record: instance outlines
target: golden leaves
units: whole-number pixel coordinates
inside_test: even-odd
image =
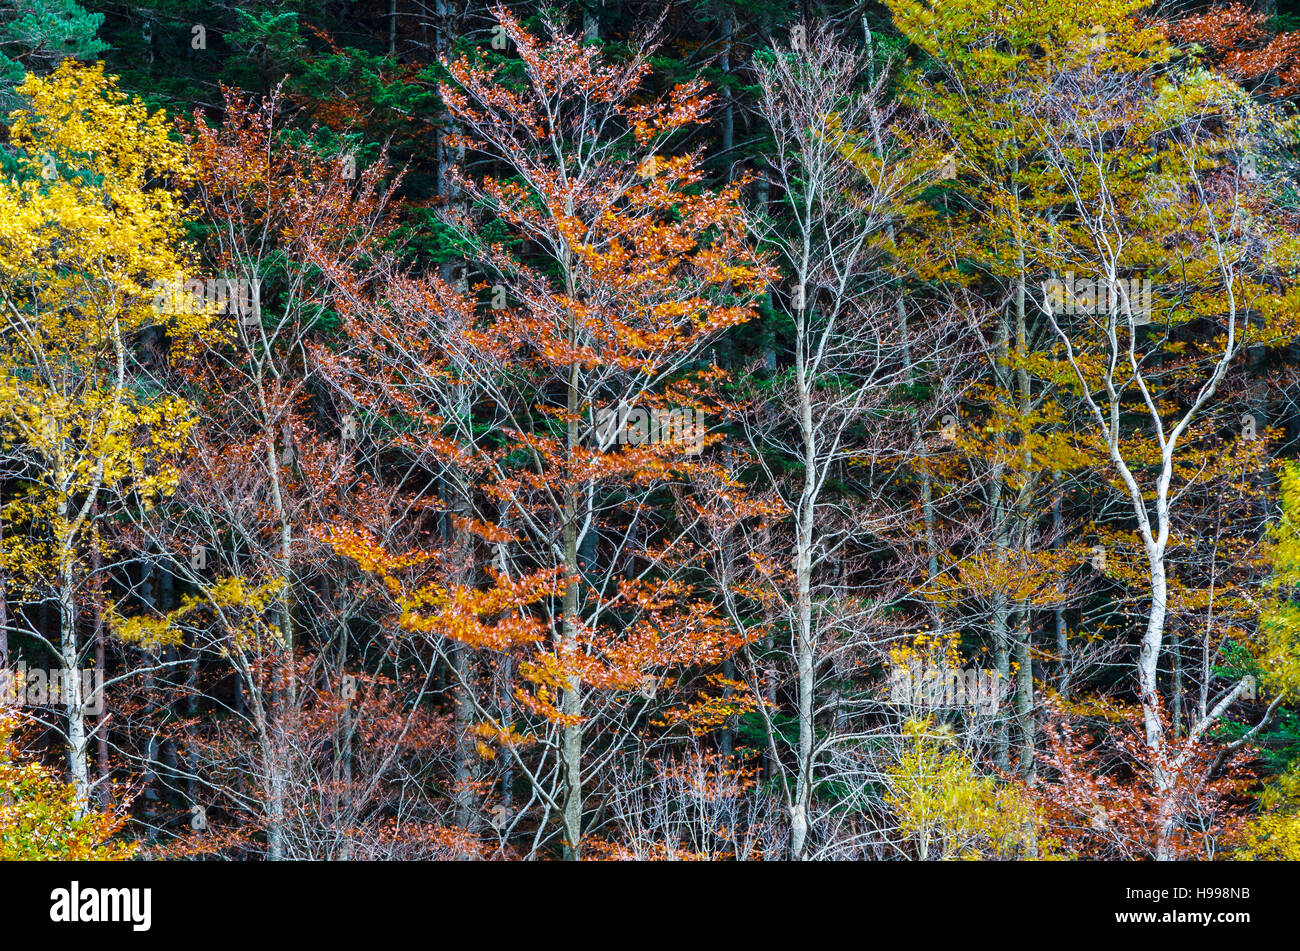
[[[182,598],[179,605],[168,613],[154,616],[140,615],[128,617],[120,614],[114,604],[109,605],[105,617],[115,636],[127,643],[148,649],[164,646],[177,646],[184,643],[187,618],[196,615],[207,615],[223,628],[231,646],[239,651],[259,649],[269,643],[282,647],[283,639],[280,630],[265,620],[268,609],[284,588],[284,579],[273,578],[261,584],[252,584],[243,577],[232,575],[223,577]]]
[[[885,771],[885,803],[894,813],[899,828],[921,860],[944,859],[1003,858],[1023,856],[1035,838],[1040,819],[1032,803],[1017,786],[1001,786],[994,777],[979,775],[972,760],[927,720],[910,720],[904,724],[904,746],[896,762]]]
[[[125,824],[126,816],[111,812],[84,811],[73,786],[65,783],[53,772],[39,763],[21,761],[15,738],[19,718],[10,710],[0,704],[0,861],[64,860],[83,861],[125,860],[134,857],[138,847],[136,842],[113,840]]]
[[[765,701],[753,693],[746,683],[710,673],[705,678],[707,687],[697,691],[695,698],[679,706],[669,707],[653,724],[666,727],[684,727],[694,736],[704,735],[725,725],[734,719],[758,709]]]
[[[1086,557],[1078,551],[1067,549],[1028,551],[1020,549],[987,548],[964,555],[955,560],[930,583],[922,594],[935,603],[956,604],[967,598],[984,603],[1000,600],[1015,605],[1031,605],[1035,607],[1049,607],[1064,602],[1063,584],[1069,575],[1077,570]]]

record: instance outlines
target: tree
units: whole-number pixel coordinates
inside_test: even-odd
[[[1036,826],[1039,820],[1032,802],[1017,785],[1000,786],[994,777],[978,775],[969,759],[954,747],[952,735],[924,720],[908,720],[903,727],[904,744],[897,761],[884,772],[885,803],[895,814],[901,848],[913,851],[919,861],[931,860],[1022,857],[1038,853]]]
[[[989,566],[991,625],[1000,670],[1007,670],[1008,611],[1018,616],[1014,639],[1021,772],[1031,777],[1036,743],[1031,615],[1040,607],[1064,608],[1069,551],[1031,554],[1043,510],[1042,489],[1066,476],[1087,488],[1084,528],[1106,543],[1092,562],[1111,580],[1151,591],[1138,643],[1134,686],[1147,717],[1148,767],[1163,770],[1168,799],[1160,827],[1173,834],[1177,776],[1190,761],[1182,743],[1212,727],[1241,693],[1241,682],[1212,699],[1210,630],[1233,625],[1233,607],[1217,618],[1207,604],[1232,604],[1254,578],[1244,567],[1228,577],[1180,551],[1179,528],[1202,531],[1190,510],[1260,463],[1253,424],[1238,451],[1221,456],[1208,448],[1226,420],[1237,417],[1220,388],[1247,342],[1261,346],[1289,339],[1286,307],[1270,276],[1292,253],[1267,202],[1245,199],[1225,144],[1250,135],[1241,91],[1215,77],[1165,67],[1173,54],[1159,32],[1135,16],[1138,4],[1121,3],[1067,13],[1047,6],[1010,12],[994,28],[1008,46],[969,46],[965,32],[991,9],[977,2],[947,9],[940,18],[919,4],[894,4],[901,26],[939,61],[935,71],[950,83],[916,70],[907,95],[954,144],[963,200],[956,219],[974,224],[953,233],[956,251],[945,279],[979,288],[997,314],[987,399],[994,439],[963,431],[956,442],[992,457],[989,498],[998,560],[1032,566],[1025,586],[1007,584],[997,566]],[[1171,603],[1186,616],[1203,615],[1207,661],[1197,684],[1206,700],[1186,731],[1183,727],[1184,652],[1166,637]],[[1164,758],[1166,703],[1157,690],[1158,669],[1172,659],[1177,756]],[[1115,487],[1126,504],[1123,530],[1108,529]],[[1050,538],[1060,545],[1066,526],[1057,496]],[[1065,661],[1063,614],[1056,614],[1058,652]],[[1187,575],[1172,582],[1174,550]],[[1244,250],[1258,244],[1271,250],[1263,259]]]
[[[653,697],[672,667],[715,664],[740,644],[694,578],[687,527],[697,518],[691,496],[716,468],[696,455],[714,440],[704,432],[710,385],[720,374],[702,356],[721,332],[753,317],[752,302],[770,274],[746,243],[737,183],[716,192],[701,188],[698,154],[668,155],[663,150],[701,118],[708,103],[696,82],[641,103],[650,49],[641,44],[625,63],[603,64],[599,53],[549,22],[544,43],[499,9],[500,23],[519,55],[517,88],[505,68],[462,59],[447,64],[453,80],[442,96],[467,133],[464,147],[498,162],[503,174],[457,178],[478,211],[449,218],[471,262],[486,275],[487,306],[480,306],[468,283],[396,275],[372,297],[337,263],[323,265],[340,287],[337,302],[353,345],[332,372],[351,397],[377,417],[402,419],[395,443],[456,487],[448,503],[457,526],[493,551],[480,573],[445,570],[440,584],[402,587],[403,623],[408,629],[516,656],[518,711],[494,716],[476,699],[476,711],[523,772],[546,815],[559,812],[565,854],[579,857],[591,770],[613,757],[646,714],[642,691]],[[403,560],[376,550],[369,540],[342,531],[339,548],[397,580]],[[725,501],[738,487],[714,479]],[[524,762],[520,732],[538,759]]]
[[[164,328],[180,351],[202,337],[214,320],[210,313],[165,314],[156,310],[156,283],[178,279],[192,263],[182,236],[186,211],[175,190],[189,176],[182,146],[169,137],[166,117],[122,93],[100,67],[80,67],[68,61],[47,78],[32,76],[18,89],[31,104],[14,114],[10,135],[17,175],[0,181],[4,220],[0,227],[0,424],[16,461],[5,475],[22,488],[4,506],[2,517],[10,526],[3,555],[10,595],[32,603],[54,598],[60,619],[56,643],[31,626],[26,631],[46,646],[68,674],[81,669],[87,648],[78,635],[79,610],[92,584],[87,564],[102,520],[112,511],[150,505],[173,488],[178,477],[175,458],[193,422],[187,401],[149,386],[152,355],[136,346],[151,328]],[[64,709],[72,781],[83,803],[90,795],[84,700],[69,690]]]
[[[856,699],[826,685],[872,649],[866,631],[888,629],[884,614],[906,594],[898,582],[912,573],[891,561],[901,553],[883,541],[912,521],[910,507],[891,504],[887,480],[877,481],[877,466],[903,466],[919,448],[912,423],[919,410],[904,394],[918,364],[938,365],[947,324],[939,318],[920,328],[910,324],[889,264],[893,225],[903,220],[925,177],[924,165],[901,158],[880,102],[888,73],[862,90],[867,64],[823,27],[811,30],[805,42],[771,51],[757,61],[761,114],[771,130],[770,180],[788,220],[762,222],[758,236],[775,249],[793,283],[776,304],[783,321],[775,373],[759,375],[744,426],[746,440],[781,513],[763,555],[781,564],[763,580],[774,588],[764,622],[788,636],[798,724],[791,757],[781,755],[786,740],[762,707],[776,764],[794,759],[788,787],[792,857],[809,858],[813,799],[824,754],[833,743],[860,743],[864,738],[845,725]],[[877,559],[890,559],[894,574],[883,577],[868,566]],[[834,709],[834,724],[818,733],[818,722]],[[767,652],[762,665],[773,664],[784,649]],[[941,370],[932,379],[942,390]]]
[[[314,137],[295,134],[286,100],[277,92],[259,102],[230,91],[219,128],[200,116],[182,126],[195,170],[195,197],[205,229],[204,253],[215,270],[251,290],[248,309],[224,316],[220,329],[178,362],[166,385],[193,400],[201,418],[187,438],[185,468],[166,501],[138,515],[124,534],[144,573],[159,577],[172,596],[140,597],[119,605],[112,620],[119,639],[148,656],[168,656],[169,677],[152,682],[121,729],[132,755],[184,810],[201,810],[212,830],[192,826],[177,851],[234,855],[265,851],[269,859],[334,859],[421,851],[420,836],[448,825],[438,803],[414,792],[443,752],[441,718],[424,703],[433,693],[434,666],[417,653],[400,670],[387,667],[395,609],[387,592],[334,554],[321,527],[339,522],[401,547],[422,534],[423,524],[402,517],[421,504],[417,493],[379,465],[360,419],[328,397],[310,354],[337,327],[313,253],[353,261],[380,258],[395,225],[385,157],[358,166],[355,155],[332,154]],[[385,825],[390,807],[403,814],[409,829],[395,832]],[[216,699],[213,686],[233,674],[234,697]],[[184,717],[165,716],[174,697],[183,701]],[[472,850],[473,844],[453,836],[448,849]]]
[[[1157,858],[1171,858],[1178,776],[1191,754],[1186,749],[1166,762],[1167,741],[1157,680],[1166,638],[1170,582],[1169,552],[1181,486],[1174,483],[1180,461],[1196,449],[1200,419],[1211,411],[1219,387],[1248,340],[1278,342],[1289,333],[1282,311],[1288,292],[1278,294],[1270,276],[1289,267],[1290,248],[1267,219],[1242,220],[1233,166],[1213,165],[1233,91],[1189,79],[1184,87],[1165,91],[1160,83],[1126,110],[1059,109],[1043,123],[1048,149],[1079,211],[1077,249],[1090,252],[1091,266],[1117,306],[1097,307],[1095,316],[1070,327],[1049,301],[1043,303],[1092,425],[1131,503],[1151,594],[1137,663],[1138,687],[1157,793],[1168,795],[1158,815]],[[1181,131],[1161,157],[1163,200],[1140,191],[1136,151],[1150,149],[1145,130],[1172,125]],[[1162,289],[1160,329],[1148,336],[1142,331],[1149,304],[1137,300],[1123,276],[1139,268],[1158,275],[1148,279]],[[1193,742],[1223,714],[1247,686],[1244,679],[1226,691],[1188,728],[1187,739]],[[1083,84],[1098,101],[1114,102],[1124,78],[1083,75]],[[1160,353],[1177,349],[1179,338],[1193,322],[1202,329],[1178,358],[1178,372],[1169,374]],[[1146,417],[1138,439],[1126,435],[1136,413]],[[1109,141],[1117,129],[1124,129],[1127,148],[1111,149]],[[1246,246],[1258,242],[1272,251],[1264,256],[1248,253]]]

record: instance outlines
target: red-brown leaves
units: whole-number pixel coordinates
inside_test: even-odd
[[[1207,844],[1227,840],[1229,833],[1241,823],[1240,807],[1234,801],[1248,780],[1240,767],[1229,762],[1223,772],[1213,772],[1220,750],[1196,739],[1173,740],[1168,723],[1164,732],[1171,738],[1158,753],[1143,740],[1141,711],[1125,709],[1118,718],[1110,717],[1102,734],[1081,730],[1059,701],[1047,700],[1050,721],[1045,731],[1046,747],[1042,760],[1058,774],[1039,786],[1050,835],[1073,856],[1092,859],[1138,859],[1155,857],[1160,829],[1166,828],[1171,857],[1215,858],[1204,851]]]
[[[1261,90],[1273,97],[1293,97],[1300,91],[1300,32],[1275,34],[1267,28],[1268,17],[1237,2],[1201,14],[1173,21],[1167,27],[1172,38],[1185,42],[1200,44],[1209,50],[1210,58],[1235,80],[1260,84]]]

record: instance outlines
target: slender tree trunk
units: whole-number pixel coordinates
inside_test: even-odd
[[[1000,698],[1014,692],[1010,681],[1011,669],[1011,654],[1008,629],[1009,613],[1005,598],[998,596],[993,603],[991,621],[991,634],[994,645],[995,664],[998,676],[998,690]],[[1000,770],[1010,770],[1011,764],[1010,716],[1002,712],[999,704],[999,714],[995,742],[995,762]]]
[[[454,765],[454,782],[455,824],[466,831],[474,831],[476,814],[474,807],[472,786],[476,776],[474,746],[471,730],[474,722],[474,706],[470,696],[477,686],[471,649],[461,643],[453,643],[450,650],[450,662],[453,668],[453,688],[455,695],[453,706],[456,741]]]
[[[1165,752],[1165,736],[1159,716],[1159,699],[1157,691],[1158,666],[1167,609],[1167,578],[1162,544],[1147,545],[1152,587],[1152,600],[1148,623],[1139,654],[1139,692],[1143,710],[1147,745],[1156,764],[1153,769],[1153,779],[1158,803],[1155,854],[1156,861],[1173,860],[1172,835],[1175,817],[1176,801],[1173,776],[1160,765]]]
[[[1180,638],[1176,635],[1170,635],[1170,650],[1173,664],[1172,683],[1173,733],[1176,740],[1183,736],[1184,679]]]
[[[9,619],[6,584],[7,576],[5,570],[0,570],[0,670],[8,669],[10,656],[8,635]],[[4,552],[3,529],[4,525],[2,516],[0,518],[0,553]],[[0,485],[0,501],[2,501],[2,485]]]
[[[67,726],[69,773],[75,796],[78,815],[84,812],[89,805],[90,785],[84,699],[81,695],[80,656],[77,632],[78,614],[76,600],[75,555],[73,527],[67,516],[73,504],[64,489],[60,497],[57,516],[58,534],[55,541],[57,554],[57,595],[60,629],[60,660],[63,683],[62,697]],[[56,471],[56,484],[65,487],[68,483],[61,462]]]
[[[1031,633],[1032,635],[1031,614],[1027,608],[1021,611],[1015,643],[1015,657],[1017,665],[1016,684],[1016,716],[1018,732],[1018,772],[1024,778],[1029,778],[1033,772],[1035,756],[1036,724],[1034,713],[1034,700]]]
[[[912,437],[922,461],[919,474],[922,517],[926,550],[927,585],[933,584],[938,574],[938,545],[935,533],[936,516],[934,507],[931,475],[928,466],[924,464],[926,453],[924,445],[922,422],[918,413],[912,416]],[[917,382],[917,370],[913,357],[909,322],[903,293],[897,293],[895,303],[900,331],[900,341],[905,367],[905,375],[911,385]],[[874,105],[870,110],[872,139],[877,154],[883,156],[884,151],[880,112]],[[938,601],[931,599],[929,605],[936,634],[943,634],[943,615]],[[872,55],[871,45],[872,35],[864,20],[863,27],[865,40],[868,45],[868,58]],[[891,219],[886,229],[891,246],[896,242],[896,231]]]
[[[1022,778],[1029,778],[1033,772],[1036,734],[1036,720],[1034,712],[1031,609],[1026,603],[1021,610],[1019,628],[1015,646],[1017,667],[1016,716],[1019,738],[1018,769]],[[1017,367],[1016,378],[1021,416],[1028,419],[1032,412],[1031,383],[1026,363],[1028,356],[1028,340],[1026,306],[1026,262],[1023,243],[1017,249],[1018,274],[1015,301]],[[1021,453],[1022,485],[1017,494],[1015,517],[1020,528],[1017,537],[1019,551],[1028,551],[1032,537],[1030,533],[1031,505],[1034,481],[1030,474],[1033,470],[1032,454],[1026,444]]]
[[[1055,646],[1058,662],[1058,690],[1063,698],[1068,699],[1070,680],[1068,632],[1063,607],[1056,607],[1053,612]],[[1054,473],[1052,519],[1054,545],[1059,548],[1064,545],[1062,503],[1062,492],[1059,473]],[[1064,593],[1063,585],[1058,584],[1058,592]]]
[[[563,727],[562,744],[564,855],[566,859],[577,860],[581,858],[583,791],[582,762],[583,732],[580,720],[583,702],[580,677],[570,676],[561,694],[561,712],[573,721]],[[579,554],[578,523],[582,507],[581,490],[571,486],[564,496],[562,537],[564,566],[568,579],[563,595],[560,654],[564,661],[571,662],[581,648],[578,641],[580,587],[582,583]],[[578,422],[583,403],[580,385],[581,366],[573,364],[569,369],[566,393],[566,407],[568,415],[566,444],[570,455],[579,448],[581,435]],[[575,299],[577,292],[573,261],[566,250],[562,262],[568,296]],[[577,329],[576,320],[570,312],[568,334],[570,345],[576,345]]]
[[[61,631],[60,639],[64,706],[68,729],[70,780],[75,792],[78,813],[83,813],[89,803],[90,787],[84,699],[81,694],[81,678],[79,674],[79,650],[76,628],[78,616],[75,600],[74,564],[71,552],[64,546],[61,550],[59,570],[59,607]]]
[[[720,139],[721,153],[724,159],[724,181],[731,181],[731,170],[734,165],[734,106],[731,88],[724,84],[721,89],[722,108],[720,118]],[[719,69],[724,75],[730,75],[734,28],[734,21],[724,5],[720,5],[719,18],[722,28],[722,49],[719,59]],[[722,730],[720,739],[721,751],[724,756],[730,756],[734,751],[735,727],[729,723]],[[735,678],[735,667],[732,657],[727,657],[723,663],[723,676],[730,681]],[[728,687],[724,696],[731,697],[731,691]]]
[[[574,860],[581,858],[582,778],[582,753],[583,731],[580,723],[569,723],[563,729],[562,748],[564,792],[563,803],[563,821],[565,833],[565,857]],[[578,574],[577,531],[578,503],[572,491],[565,503],[563,538],[565,567],[570,579],[564,591],[561,648],[562,656],[568,659],[579,649],[577,632],[579,583]],[[571,676],[562,692],[561,711],[566,717],[579,718],[582,712],[581,682],[577,676]],[[575,402],[576,386],[570,385],[570,412]],[[570,422],[571,435],[576,441],[576,424]]]
[[[289,745],[283,735],[287,713],[296,708],[296,672],[294,666],[294,634],[291,604],[292,571],[292,526],[282,498],[279,472],[280,456],[276,448],[274,437],[268,434],[267,459],[270,477],[272,507],[280,526],[280,543],[279,564],[283,585],[279,602],[281,644],[278,668],[274,674],[275,681],[269,706],[269,728],[265,767],[269,771],[268,859],[275,861],[285,858],[285,802],[287,790],[286,764],[283,760]],[[285,460],[292,461],[290,438],[285,432]]]
[[[91,563],[93,576],[94,608],[93,634],[95,647],[96,684],[101,684],[105,676],[105,630],[102,595],[102,555],[98,544],[92,544]],[[111,792],[108,745],[106,696],[101,696],[98,704],[101,711],[95,732],[97,768],[98,801],[102,807],[109,805]]]
[[[1158,716],[1159,700],[1157,689],[1158,661],[1163,639],[1163,633],[1167,608],[1167,580],[1163,552],[1157,546],[1148,549],[1149,566],[1152,588],[1152,597],[1147,627],[1139,653],[1139,693],[1143,708],[1147,744],[1154,750],[1162,746],[1163,732]]]
[[[801,290],[796,326],[796,384],[798,388],[804,482],[796,510],[795,531],[796,548],[794,561],[796,589],[795,648],[797,672],[798,734],[798,756],[795,793],[791,818],[791,856],[797,860],[805,859],[814,774],[813,752],[814,734],[815,648],[812,623],[811,584],[814,518],[816,507],[817,462],[812,407],[812,381],[808,379],[805,339],[808,324]]]

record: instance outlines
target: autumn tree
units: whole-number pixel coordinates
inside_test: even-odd
[[[142,568],[169,592],[121,600],[112,617],[115,632],[130,650],[166,660],[170,675],[150,683],[121,727],[131,754],[185,817],[177,854],[266,854],[270,859],[380,857],[394,852],[423,854],[421,842],[454,851],[464,843],[442,841],[445,818],[416,790],[446,746],[433,700],[435,662],[414,650],[397,670],[386,668],[393,606],[387,592],[337,557],[318,529],[341,522],[400,548],[423,532],[420,492],[383,472],[360,417],[328,397],[310,352],[336,326],[313,255],[329,254],[345,260],[379,259],[396,223],[388,208],[394,183],[382,156],[366,165],[295,129],[292,108],[278,93],[257,101],[230,91],[220,127],[200,115],[182,125],[195,170],[194,196],[207,237],[201,251],[211,271],[248,290],[248,307],[222,314],[218,331],[176,365],[167,385],[193,398],[203,417],[187,438],[185,468],[166,502],[138,516],[124,533]],[[216,698],[214,685],[232,679],[233,696]],[[389,828],[390,809],[405,817],[405,830]],[[155,822],[174,825],[175,811],[165,811]],[[411,782],[393,782],[398,763]],[[411,812],[403,789],[418,801]]]
[[[958,747],[950,731],[926,720],[910,719],[904,724],[903,741],[897,760],[884,771],[885,803],[895,816],[898,839],[895,847],[913,853],[918,861],[1037,856],[1036,825],[1040,821],[1033,803],[1018,786],[1000,784],[994,776],[980,775],[967,755]]]
[[[370,294],[337,263],[329,267],[352,346],[335,364],[333,374],[363,409],[385,418],[400,414],[396,445],[456,487],[451,514],[484,553],[478,575],[445,573],[443,583],[403,589],[404,627],[516,657],[518,682],[509,712],[473,700],[486,736],[514,760],[544,816],[557,815],[566,855],[580,856],[591,779],[621,749],[674,668],[718,662],[739,644],[691,570],[692,492],[708,471],[710,388],[718,374],[705,349],[722,331],[747,321],[769,271],[747,246],[738,183],[717,192],[700,187],[699,154],[667,150],[704,116],[709,101],[695,82],[645,100],[651,47],[641,44],[626,61],[609,63],[551,22],[547,41],[536,38],[503,9],[499,20],[518,57],[519,86],[504,67],[463,58],[452,62],[443,100],[466,130],[465,151],[495,162],[496,174],[457,176],[476,211],[448,217],[480,279],[457,284],[400,273]],[[401,560],[344,531],[339,549],[396,578]],[[710,692],[667,720],[718,715]],[[740,493],[735,483],[715,482],[724,497]]]
[[[1219,389],[1247,339],[1257,344],[1286,339],[1285,294],[1275,296],[1263,276],[1274,264],[1244,254],[1244,245],[1262,242],[1284,260],[1290,252],[1265,201],[1244,216],[1232,148],[1251,126],[1242,95],[1217,77],[1165,68],[1172,54],[1161,33],[1128,2],[1076,11],[1045,7],[1000,12],[991,28],[1007,46],[969,46],[966,31],[994,11],[976,2],[936,12],[910,3],[892,4],[898,24],[935,58],[910,76],[906,97],[953,146],[957,203],[946,215],[969,227],[951,231],[953,253],[941,280],[969,288],[985,302],[991,339],[988,387],[971,392],[984,417],[977,426],[958,425],[953,442],[967,457],[988,459],[986,495],[996,546],[992,552],[963,552],[936,588],[945,600],[983,585],[1000,672],[1016,667],[1015,711],[1021,772],[1032,779],[1036,749],[1035,618],[1053,608],[1058,659],[1077,668],[1130,649],[1091,639],[1085,655],[1066,644],[1063,609],[1108,603],[1090,599],[1080,562],[1101,572],[1108,597],[1132,598],[1148,623],[1136,646],[1135,685],[1147,715],[1150,769],[1161,763],[1166,699],[1157,694],[1157,670],[1171,661],[1180,709],[1189,672],[1165,635],[1170,597],[1171,532],[1194,526],[1200,512],[1262,460],[1253,425],[1230,455],[1212,450],[1225,421],[1241,414]],[[1253,575],[1243,562],[1230,576],[1187,545],[1187,570],[1173,597],[1183,615],[1226,630]],[[1196,677],[1204,707],[1186,727],[1177,716],[1177,744],[1210,728],[1237,698],[1236,687],[1212,696],[1212,663]],[[1257,493],[1245,492],[1230,531],[1258,532]],[[1169,809],[1184,760],[1168,759]],[[1218,529],[1212,547],[1249,548]],[[1204,606],[1221,598],[1226,612],[1216,619]],[[1098,541],[1090,560],[1085,549],[1089,534]],[[1241,316],[1249,310],[1255,326],[1248,332]],[[1137,605],[1151,591],[1147,611]]]
[[[183,275],[192,262],[182,236],[186,210],[175,190],[190,174],[182,146],[170,137],[168,119],[122,92],[100,67],[81,67],[67,62],[47,78],[30,77],[19,89],[30,105],[14,114],[9,132],[17,174],[0,182],[5,212],[0,231],[0,298],[4,305],[0,336],[0,419],[13,462],[6,476],[21,489],[6,500],[2,518],[8,524],[3,559],[9,597],[22,604],[56,603],[60,623],[52,639],[32,624],[23,626],[69,674],[82,669],[89,646],[79,635],[79,615],[93,584],[90,552],[101,544],[98,531],[108,514],[150,505],[172,490],[178,477],[175,456],[194,421],[186,400],[150,386],[154,357],[139,345],[150,328],[163,328],[182,350],[204,335],[212,317],[204,312],[170,315],[155,310],[156,283]],[[64,709],[72,781],[83,803],[90,795],[85,698],[69,690]],[[28,616],[16,611],[11,623]]]
[[[1216,160],[1224,127],[1233,130],[1234,90],[1190,77],[1155,83],[1148,94],[1121,108],[1055,107],[1042,123],[1048,151],[1079,211],[1074,249],[1087,255],[1114,305],[1094,307],[1091,319],[1067,322],[1050,301],[1042,303],[1087,410],[1086,416],[1130,501],[1151,597],[1135,670],[1156,789],[1169,795],[1158,815],[1156,858],[1172,858],[1169,839],[1177,822],[1175,786],[1191,752],[1170,753],[1157,680],[1162,657],[1167,651],[1171,576],[1170,551],[1178,526],[1175,507],[1196,479],[1179,473],[1181,462],[1209,449],[1204,419],[1213,413],[1217,391],[1247,342],[1279,343],[1295,332],[1288,312],[1294,289],[1278,292],[1272,276],[1290,267],[1292,243],[1267,216],[1242,218],[1235,165]],[[1245,679],[1220,691],[1179,742],[1196,741],[1246,689]],[[1180,132],[1159,154],[1161,171],[1142,176],[1134,173],[1155,134],[1173,124]],[[1097,102],[1117,102],[1118,90],[1104,91],[1125,79],[1083,70],[1079,82]],[[1159,305],[1138,299],[1125,275],[1140,271],[1159,291]],[[1109,143],[1122,128],[1125,145],[1115,149]],[[1135,439],[1129,428],[1139,416],[1145,420]],[[1124,55],[1123,36],[1116,38],[1116,56]],[[1268,248],[1265,254],[1247,253],[1247,246]],[[1185,336],[1193,323],[1198,328],[1194,340]],[[1153,185],[1163,189],[1163,198],[1153,198]],[[1150,319],[1153,333],[1140,329]]]

